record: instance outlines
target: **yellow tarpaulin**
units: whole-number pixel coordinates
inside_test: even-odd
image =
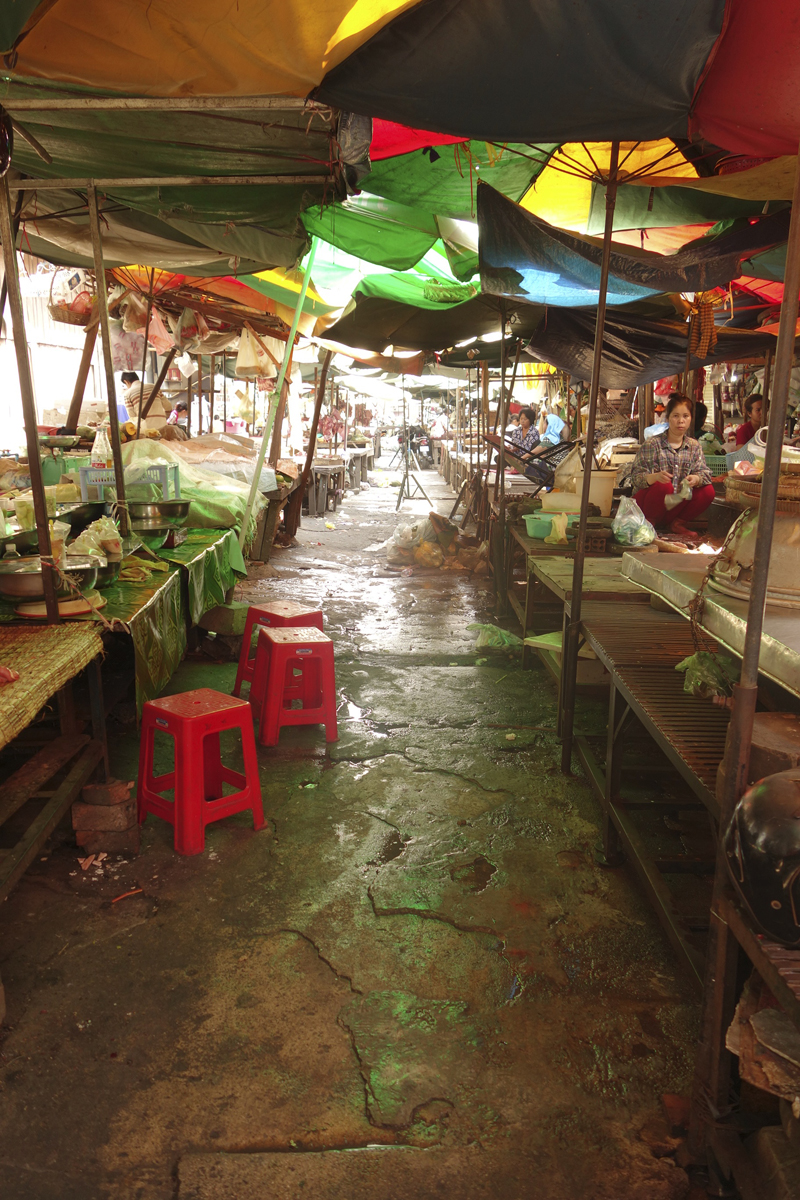
[[[141,95],[164,96],[307,94],[326,74],[395,17],[421,0],[191,0],[125,0],[124,4],[102,0],[61,0],[53,6],[39,5],[17,45],[16,71],[21,75]]]

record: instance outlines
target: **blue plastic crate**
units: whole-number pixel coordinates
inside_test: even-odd
[[[154,465],[137,474],[136,482],[153,482],[161,485],[163,499],[180,499],[179,464],[171,465]],[[104,487],[115,485],[115,474],[113,468],[104,468],[82,467],[80,471],[81,495],[83,501],[87,501],[89,485],[97,486],[98,498],[101,502],[104,498]],[[170,485],[174,496],[170,497]]]

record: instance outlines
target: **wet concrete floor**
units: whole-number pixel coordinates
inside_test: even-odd
[[[209,826],[203,856],[176,857],[167,825],[151,817],[144,828],[142,856],[81,871],[68,834],[56,837],[3,907],[0,960],[9,1006],[0,1055],[0,1195],[18,1200],[269,1200],[273,1197],[546,1200],[678,1200],[691,1194],[662,1113],[661,1094],[687,1094],[699,1011],[639,888],[624,869],[604,870],[593,862],[599,814],[585,779],[559,774],[554,690],[540,668],[522,672],[517,654],[476,650],[468,624],[492,620],[489,583],[458,573],[389,576],[379,546],[399,523],[426,514],[425,502],[406,503],[396,518],[394,489],[372,487],[323,520],[305,520],[295,548],[277,551],[269,568],[252,568],[242,599],[290,598],[321,604],[336,650],[341,736],[327,747],[320,729],[285,731],[279,749],[259,749],[267,828],[256,835],[244,815]],[[200,652],[184,661],[168,691],[207,686],[230,692],[236,667]],[[119,778],[134,779],[139,740],[131,723],[111,722],[113,769]],[[422,479],[439,511],[448,512],[454,497],[430,471]],[[602,705],[582,704],[583,726],[605,727]]]

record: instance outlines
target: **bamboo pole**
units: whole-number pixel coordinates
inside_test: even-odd
[[[284,422],[289,390],[289,381],[285,378],[281,391],[274,419],[270,449],[267,462],[272,466],[276,466],[280,456],[283,422]]]
[[[110,336],[107,291],[97,199],[96,185],[92,181],[87,190],[87,196],[98,304],[99,320],[108,398],[109,422],[121,536],[125,537],[129,534],[130,528],[125,492],[124,472],[122,460],[116,394]]]
[[[265,343],[249,322],[245,320],[244,326],[256,341],[258,345],[264,353],[272,362],[276,368],[280,368],[280,364],[277,359],[268,348]]]
[[[85,339],[75,385],[70,403],[66,424],[66,428],[75,431],[79,422],[80,412],[82,405],[99,327],[99,319],[93,319],[91,324],[85,329]],[[3,315],[0,311],[0,321]]]
[[[332,350],[326,350],[322,364],[315,396],[315,404],[309,436],[309,443],[305,463],[299,484],[292,495],[285,510],[284,523],[287,534],[294,536],[299,525],[303,499],[311,474],[313,463],[318,428],[322,404],[324,399],[327,374],[333,354]]]
[[[140,385],[140,389],[137,422],[137,440],[140,436],[144,396],[145,378],[149,345],[148,341],[150,320],[152,315],[154,280],[154,268],[150,268],[150,286],[148,290],[145,325],[144,330],[144,341]]]
[[[143,419],[147,417],[153,404],[160,392],[172,362],[177,353],[177,347],[172,347],[168,352],[152,390],[143,408],[142,415]]]
[[[617,188],[617,171],[619,159],[619,141],[611,143],[610,165],[606,185],[606,213],[592,371],[590,390],[580,516],[573,568],[570,617],[562,655],[561,698],[562,773],[571,774],[571,763],[577,679],[578,651],[586,532],[594,443],[597,403],[599,393],[610,257]]]
[[[240,548],[245,544],[249,522],[256,496],[266,453],[268,441],[277,406],[278,399],[283,388],[306,295],[316,252],[317,240],[313,239],[312,245],[296,307],[275,390],[276,399],[275,403],[270,402],[270,416],[267,420],[257,458],[247,504],[243,518],[239,538]]]
[[[25,328],[24,309],[20,289],[10,196],[3,177],[0,195],[0,226],[8,304],[10,308],[22,406],[40,557],[42,566],[42,578],[48,624],[56,624],[60,621],[57,596],[57,573],[52,556],[39,444],[34,389]]]

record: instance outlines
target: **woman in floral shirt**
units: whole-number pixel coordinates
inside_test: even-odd
[[[669,423],[668,430],[646,442],[638,451],[632,471],[632,482],[636,502],[652,524],[684,535],[690,532],[684,523],[696,518],[710,506],[715,494],[710,472],[698,441],[688,435],[693,427],[693,401],[679,393],[671,393],[666,409],[666,417]],[[691,498],[669,509],[665,503],[666,497],[678,493],[685,482],[692,491]]]
[[[506,443],[514,455],[527,464],[525,468],[525,476],[539,482],[550,478],[551,470],[546,463],[537,463],[536,458],[552,448],[549,444],[542,443],[535,423],[535,415],[531,408],[523,408],[519,414],[519,425],[510,435],[506,431]]]

